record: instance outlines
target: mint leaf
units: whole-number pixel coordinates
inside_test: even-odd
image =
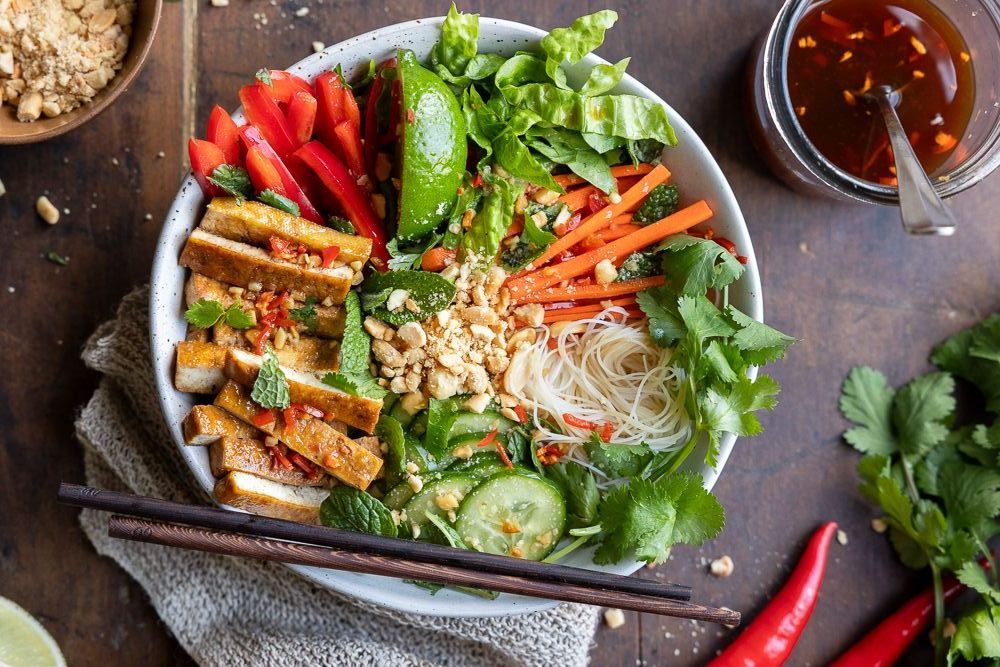
[[[389,511],[382,503],[366,492],[344,485],[333,487],[328,497],[320,506],[320,521],[325,526],[365,533],[393,537],[397,537],[397,529]]]
[[[888,386],[885,376],[876,370],[866,367],[856,367],[851,370],[844,382],[840,402],[840,410],[846,418],[856,424],[844,434],[845,440],[862,453],[888,455],[896,452],[898,448],[892,429],[892,405],[895,394],[894,390]]]
[[[404,475],[406,460],[405,434],[399,421],[391,416],[384,414],[379,417],[374,433],[387,448],[386,456],[384,458],[384,468],[388,488],[401,481]]]
[[[241,330],[249,328],[256,323],[254,318],[240,307],[237,303],[232,303],[225,311],[224,315],[226,324],[233,328]]]
[[[930,373],[914,380],[898,391],[893,402],[893,422],[897,433],[900,450],[905,454],[915,457],[922,457],[932,448],[943,441],[948,433],[948,429],[942,422],[951,416],[955,409],[954,388],[954,381],[950,375],[945,373]]]
[[[186,321],[196,327],[206,329],[212,327],[222,319],[226,312],[226,310],[220,302],[214,300],[204,299],[200,299],[191,305],[185,313],[185,317]]]
[[[273,82],[269,70],[265,68],[261,68],[255,72],[255,77],[256,79],[269,87],[273,87]]]
[[[724,526],[724,510],[715,498],[703,488],[701,476],[693,473],[675,473],[655,481],[636,479],[609,492],[600,510],[600,522],[606,531],[594,557],[595,563],[604,564],[618,562],[634,549],[636,557],[650,563],[661,563],[666,559],[672,546],[679,543],[698,545],[718,534]]]
[[[695,295],[703,295],[710,289],[721,289],[741,277],[746,268],[724,248],[713,241],[682,234],[670,237],[658,246],[657,250],[664,252],[662,262],[663,272],[676,290],[684,294]]]
[[[217,186],[230,195],[236,198],[239,203],[253,194],[253,187],[247,171],[241,167],[223,164],[216,168],[210,176],[209,181]]]
[[[300,209],[299,205],[290,199],[270,189],[266,189],[257,196],[259,201],[272,207],[297,217],[300,217]]]
[[[252,388],[251,399],[263,408],[282,409],[289,407],[290,401],[289,386],[272,348],[268,347],[264,355],[260,370]]]
[[[366,297],[365,310],[380,320],[396,327],[408,322],[423,320],[448,307],[455,294],[455,285],[439,274],[421,271],[400,270],[383,273],[374,272],[361,285],[362,294]],[[393,290],[404,290],[416,305],[415,311],[403,306],[391,311],[386,308],[382,296],[387,297]]]

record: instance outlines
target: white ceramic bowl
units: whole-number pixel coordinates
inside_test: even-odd
[[[214,483],[205,448],[184,446],[180,424],[194,402],[192,396],[176,391],[172,381],[175,345],[185,337],[183,289],[187,272],[176,263],[186,238],[199,221],[206,201],[194,179],[189,176],[183,183],[165,221],[157,247],[151,278],[150,329],[157,388],[165,417],[179,449],[198,485],[210,496]],[[665,151],[664,160],[686,200],[706,199],[716,214],[711,223],[716,232],[732,240],[749,259],[745,276],[730,290],[731,303],[758,320],[764,316],[756,258],[744,219],[727,181],[707,148],[687,123],[657,95],[627,74],[616,92],[639,95],[663,103],[679,140],[678,146]],[[364,600],[405,612],[454,617],[477,617],[519,614],[551,608],[556,602],[505,594],[492,601],[444,590],[432,596],[428,591],[394,579],[296,566],[289,567],[317,584]],[[287,69],[310,80],[340,62],[349,76],[362,71],[373,57],[378,63],[392,56],[397,48],[408,48],[424,59],[438,38],[442,17],[397,24],[357,36],[304,59]],[[479,51],[510,55],[519,50],[535,50],[545,31],[519,23],[489,18],[480,18]],[[719,469],[697,466],[710,489],[714,485],[737,439],[730,435],[722,440]],[[606,61],[591,54],[569,71],[570,81],[580,85],[592,66]],[[593,568],[590,551],[580,550],[565,559],[565,565]],[[629,560],[600,570],[626,575],[635,572],[641,564]],[[697,464],[703,458],[696,453],[689,459]],[[612,30],[609,38],[621,38]]]

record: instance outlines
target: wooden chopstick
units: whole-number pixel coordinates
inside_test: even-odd
[[[556,600],[617,608],[736,626],[740,621],[740,613],[731,610],[708,607],[694,603],[561,583],[555,583],[504,575],[483,571],[377,555],[351,552],[188,526],[184,526],[130,516],[112,515],[107,533],[112,537],[219,554],[424,581],[445,585],[458,585]]]
[[[670,583],[656,582],[561,565],[534,562],[516,558],[463,550],[416,541],[391,538],[287,521],[216,508],[191,505],[137,495],[62,483],[58,493],[59,501],[67,504],[162,521],[236,533],[257,537],[265,537],[329,547],[343,551],[481,571],[513,577],[520,577],[562,585],[570,584],[585,587],[678,600],[690,600],[691,587]]]

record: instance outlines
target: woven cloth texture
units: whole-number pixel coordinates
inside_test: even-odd
[[[597,621],[596,608],[566,603],[548,611],[510,617],[455,619],[394,612],[316,586],[279,564],[257,562],[113,539],[107,536],[107,514],[85,509],[79,517],[82,527],[99,553],[114,560],[142,586],[160,617],[191,656],[201,665],[284,666],[288,665],[509,667],[513,665],[574,667],[586,665]],[[210,502],[195,486],[163,420],[155,390],[148,335],[148,288],[137,289],[124,299],[115,319],[100,326],[82,351],[85,364],[105,375],[76,422],[76,434],[83,445],[87,483],[93,486],[191,503]]]

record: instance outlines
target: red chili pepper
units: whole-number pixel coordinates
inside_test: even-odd
[[[294,94],[289,103],[286,115],[296,146],[300,146],[309,141],[312,137],[316,121],[318,104],[316,98],[308,92],[299,91]]]
[[[717,657],[709,663],[709,667],[762,667],[782,665],[791,653],[807,623],[818,599],[826,566],[829,545],[837,529],[837,523],[829,522],[820,527],[812,536],[798,564],[784,586],[771,600],[752,623]]]
[[[525,409],[522,405],[518,405],[514,407],[514,411],[517,416],[519,423],[523,424],[528,422],[528,416]]]
[[[935,607],[933,587],[930,587],[906,603],[896,612],[883,621],[866,635],[861,640],[831,663],[829,667],[892,667],[909,646],[933,621]],[[943,585],[944,599],[946,603],[960,595],[966,587],[950,576],[945,578]]]
[[[272,456],[273,460],[283,468],[290,471],[294,469],[294,467],[279,446],[273,446],[268,448]]]
[[[282,416],[285,428],[285,432],[289,434],[293,434],[297,431],[298,423],[296,409],[292,406],[282,409]]]
[[[546,343],[548,349],[553,350],[558,349],[558,342],[556,338],[550,337]]]
[[[728,239],[724,237],[717,237],[713,239],[713,240],[734,256],[738,256],[737,249],[734,243]]]
[[[313,95],[313,88],[306,80],[294,74],[285,71],[277,70],[270,70],[269,74],[271,81],[270,85],[261,83],[266,93],[276,102],[284,104],[288,104],[297,92],[305,92]]]
[[[599,436],[603,442],[608,443],[610,442],[613,435],[613,425],[609,422],[604,422],[600,428]]]
[[[268,159],[260,148],[256,146],[252,146],[248,149],[245,163],[248,174],[256,192],[260,193],[268,189],[282,196],[287,196],[280,173],[272,161]]]
[[[240,163],[240,150],[238,128],[227,111],[218,105],[214,105],[209,117],[207,127],[207,139],[222,150],[227,164],[236,165]]]
[[[603,197],[596,193],[593,193],[588,196],[587,203],[589,209],[592,214],[595,214],[607,207],[607,202]]]
[[[249,124],[257,128],[260,133],[273,148],[278,155],[282,157],[294,151],[297,146],[293,134],[285,117],[278,105],[265,90],[265,84],[259,83],[242,87],[239,92],[239,97],[243,105],[243,109]]]
[[[217,196],[223,191],[219,188],[208,180],[216,168],[226,163],[225,155],[222,150],[212,142],[191,138],[188,147],[192,172],[206,196]]]
[[[493,428],[477,445],[478,449],[493,444],[498,434],[498,428]]]
[[[386,235],[381,221],[374,212],[367,194],[357,183],[342,163],[319,141],[311,141],[295,152],[294,156],[301,160],[317,174],[324,186],[337,200],[359,235],[369,238],[373,241],[372,256],[377,268],[384,268],[389,257],[386,245]]]
[[[299,205],[301,217],[320,224],[324,224],[324,219],[315,208],[287,167],[271,146],[263,137],[257,128],[247,125],[239,129],[241,139],[248,148],[253,147],[259,148],[262,154],[278,172],[284,191],[284,195]]]
[[[747,265],[749,260],[747,256],[739,255],[737,255],[736,258],[741,264],[746,265]]]
[[[262,356],[264,353],[264,347],[272,332],[273,328],[272,322],[268,322],[265,318],[258,329],[258,335],[255,344],[255,352],[258,356]]]
[[[321,250],[321,255],[322,259],[321,264],[322,268],[329,268],[337,257],[338,257],[341,249],[336,246],[331,246]]]
[[[318,473],[314,465],[310,461],[300,454],[298,452],[290,451],[288,457],[295,466],[301,469],[308,479],[312,480],[318,477]]]
[[[273,409],[264,408],[253,415],[252,420],[255,425],[259,427],[262,427],[272,423],[276,420],[276,415]]]
[[[481,174],[477,173],[473,179],[472,184],[473,187],[480,187],[483,183],[483,178]]]
[[[590,430],[597,430],[601,428],[599,425],[593,422],[579,418],[569,413],[565,413],[561,416],[567,425]]]
[[[498,452],[502,461],[507,468],[513,469],[513,464],[509,457],[503,444],[500,440],[496,440],[495,445]]]

